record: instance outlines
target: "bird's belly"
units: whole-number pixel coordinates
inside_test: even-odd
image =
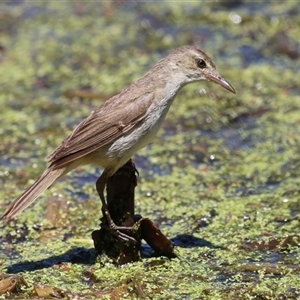
[[[148,113],[146,118],[135,125],[135,127],[128,132],[123,135],[113,142],[107,151],[107,156],[116,163],[116,159],[118,162],[118,168],[125,164],[138,150],[144,147],[150,143],[156,135],[166,114],[169,108],[165,106],[160,107],[156,106],[156,111]]]
[[[152,122],[147,120],[146,122],[141,122],[137,124],[134,128],[127,133],[120,137],[115,141],[113,142],[108,150],[108,155],[114,157],[118,157],[120,158],[125,156],[129,158],[140,149],[144,147],[151,142],[156,135],[162,123],[160,122],[154,125],[150,123]]]
[[[86,163],[95,165],[97,160],[97,165],[109,169],[112,174],[125,164],[138,150],[144,147],[152,141],[161,126],[161,124],[167,113],[171,103],[167,101],[159,103],[161,104],[153,104],[148,110],[145,118],[136,124],[130,131],[126,132],[111,143],[89,154],[86,158]]]

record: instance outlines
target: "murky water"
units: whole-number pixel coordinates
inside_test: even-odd
[[[299,295],[299,193],[300,104],[299,91],[299,37],[300,7],[296,2],[275,3],[213,2],[140,3],[130,2],[91,2],[37,3],[21,1],[0,4],[0,157],[1,211],[30,184],[45,168],[44,157],[57,147],[65,136],[102,101],[91,96],[98,93],[101,99],[109,97],[141,76],[156,62],[175,48],[185,44],[196,44],[212,56],[220,72],[237,89],[237,95],[232,95],[212,83],[199,83],[184,88],[177,97],[156,140],[138,153],[134,159],[140,174],[136,195],[136,212],[155,221],[166,235],[172,239],[180,254],[181,262],[146,258],[140,263],[120,269],[96,262],[89,240],[91,231],[98,226],[100,215],[100,202],[95,195],[94,184],[102,170],[91,167],[77,170],[59,181],[15,221],[6,226],[1,225],[0,242],[0,269],[4,272],[22,272],[29,282],[40,281],[72,292],[77,295],[99,298],[99,291],[107,290],[106,296],[124,297],[127,292],[132,298],[183,299],[241,299],[298,299]],[[72,263],[87,254],[95,278],[91,288],[84,278],[87,266],[82,260]],[[68,96],[73,89],[89,91],[88,97]]]

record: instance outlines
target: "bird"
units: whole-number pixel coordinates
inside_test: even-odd
[[[195,46],[187,45],[176,49],[158,62],[142,77],[107,100],[98,107],[72,131],[54,151],[46,157],[47,167],[40,177],[22,194],[8,206],[1,218],[8,220],[13,219],[25,209],[59,178],[77,167],[89,164],[103,168],[103,172],[96,182],[96,189],[102,202],[102,210],[111,228],[113,228],[119,237],[126,239],[127,235],[121,232],[122,228],[116,226],[110,216],[104,196],[105,187],[108,179],[134,155],[137,151],[150,143],[158,131],[174,99],[178,93],[185,85],[195,82],[206,80],[216,83],[227,90],[235,94],[236,92],[232,85],[223,77],[219,73],[211,58],[202,50]]]

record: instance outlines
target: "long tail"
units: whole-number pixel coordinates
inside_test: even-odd
[[[23,194],[13,201],[10,205],[6,210],[3,215],[0,219],[6,218],[8,220],[12,219],[20,213],[29,206],[32,202],[38,198],[38,196],[50,186],[51,186],[53,182],[63,174],[66,169],[64,168],[54,169],[50,166],[31,187],[26,190]]]

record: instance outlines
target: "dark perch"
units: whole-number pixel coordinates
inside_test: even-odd
[[[171,258],[176,257],[173,251],[173,247],[171,241],[166,238],[152,221],[147,218],[138,217],[134,215],[134,190],[137,184],[137,170],[130,159],[126,164],[117,171],[107,182],[107,203],[108,209],[113,220],[117,226],[122,226],[131,228],[123,232],[133,237],[137,242],[125,241],[117,238],[108,228],[108,223],[105,217],[101,218],[100,230],[97,230],[92,233],[95,248],[100,255],[104,253],[115,261],[118,265],[140,260],[141,239],[143,238],[155,251],[157,255],[163,255]]]
[[[136,170],[134,165],[130,159],[126,164],[122,167],[111,177],[109,179],[107,183],[107,206],[111,216],[116,225],[119,226],[132,227],[134,224],[134,190],[137,184]],[[114,236],[108,228],[108,223],[106,217],[101,218],[100,230],[97,230],[92,233],[95,248],[99,254],[104,253],[114,260],[118,264],[125,264],[125,263],[139,260],[140,256],[139,255],[141,243],[139,230],[133,234],[133,230],[125,233],[132,236],[135,238],[136,242],[128,242],[121,240]]]

